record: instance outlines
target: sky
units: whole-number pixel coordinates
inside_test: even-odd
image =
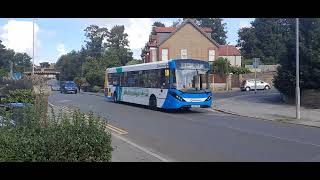
[[[65,54],[73,50],[80,50],[85,43],[84,29],[90,25],[95,24],[101,27],[106,27],[110,30],[115,25],[125,25],[125,32],[128,34],[129,46],[133,53],[134,58],[141,59],[140,56],[141,49],[148,40],[153,22],[158,21],[163,22],[166,26],[170,26],[178,18],[39,18],[34,20],[34,43],[35,64],[39,65],[39,62],[46,62],[55,63],[61,55]],[[33,19],[29,18],[0,18],[0,39],[5,46],[18,52],[25,52],[32,57],[33,51]],[[234,45],[236,44],[238,37],[238,31],[240,28],[250,26],[250,22],[254,20],[254,18],[222,18],[226,24],[227,36],[227,42]]]

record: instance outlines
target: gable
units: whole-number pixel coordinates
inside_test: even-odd
[[[173,45],[174,43],[178,43],[180,45],[185,45],[187,46],[191,44],[196,46],[201,44],[202,46],[213,47],[218,48],[217,44],[216,46],[212,41],[210,41],[208,37],[207,37],[203,34],[191,24],[186,24],[180,29],[176,32],[170,37],[161,44],[162,47],[167,47]]]

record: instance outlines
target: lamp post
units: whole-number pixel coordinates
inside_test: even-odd
[[[299,77],[299,18],[296,18],[296,119],[300,120],[300,94]]]
[[[35,19],[33,19],[33,55],[32,60],[33,58],[32,69],[32,77],[34,74],[34,23]]]

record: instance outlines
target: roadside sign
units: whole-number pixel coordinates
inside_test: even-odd
[[[254,62],[253,60],[253,68],[258,68],[259,67],[260,59],[261,58],[253,58]]]

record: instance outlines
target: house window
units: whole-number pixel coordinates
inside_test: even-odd
[[[156,50],[154,49],[152,49],[152,54],[151,52],[152,56],[152,62],[153,62],[157,61],[156,57],[157,59],[156,54]]]
[[[162,49],[162,60],[164,61],[168,60],[168,49]]]
[[[209,50],[209,61],[214,61],[215,57],[215,50]]]
[[[181,59],[187,59],[187,49],[181,49]]]

